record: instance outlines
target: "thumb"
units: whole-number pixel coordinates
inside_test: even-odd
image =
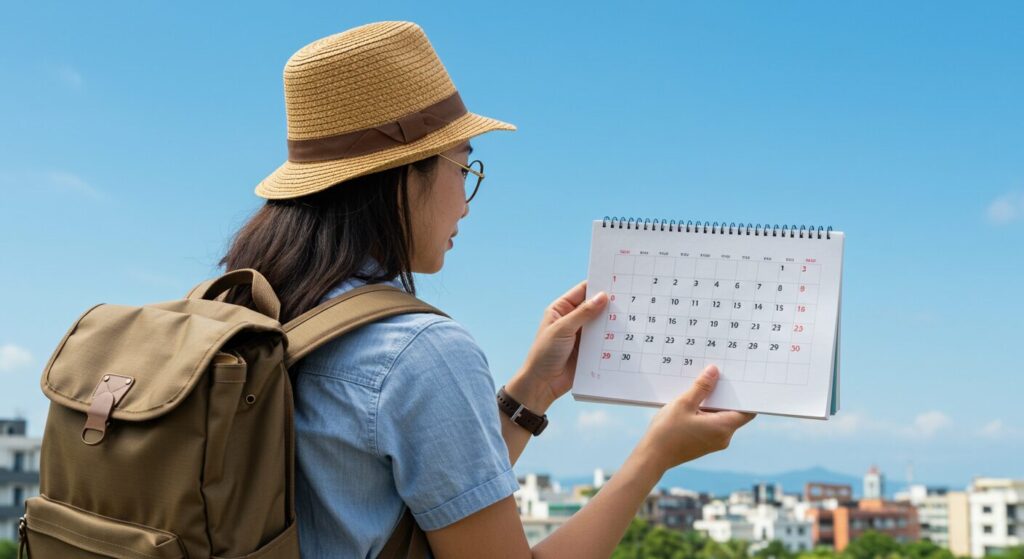
[[[698,408],[703,401],[710,395],[716,386],[719,375],[719,371],[715,365],[708,365],[697,378],[686,392],[680,396],[680,399],[693,408]]]
[[[603,310],[607,304],[608,300],[607,294],[602,290],[594,296],[584,301],[573,310],[557,320],[553,325],[557,334],[561,336],[569,336],[574,335],[585,323],[598,316]]]

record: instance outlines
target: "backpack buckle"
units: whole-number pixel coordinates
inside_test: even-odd
[[[98,445],[105,437],[106,429],[109,425],[109,419],[112,412],[128,391],[134,384],[134,378],[113,374],[105,374],[99,382],[93,394],[93,398],[87,413],[87,418],[81,436],[83,442],[88,445]]]

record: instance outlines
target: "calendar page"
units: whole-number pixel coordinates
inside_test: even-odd
[[[702,407],[826,419],[838,409],[839,394],[838,373],[840,293],[844,234],[829,230],[670,224],[606,219],[593,222],[587,297],[604,290],[611,298],[605,314],[584,326],[573,391],[575,399],[660,406],[687,390],[706,365],[715,364],[722,374],[714,391]]]

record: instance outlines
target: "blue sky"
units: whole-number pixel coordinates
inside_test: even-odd
[[[290,54],[314,39],[374,20],[406,19],[421,23],[471,110],[517,124],[518,132],[494,132],[473,141],[489,173],[441,273],[420,279],[421,295],[465,324],[487,353],[497,384],[509,379],[524,358],[544,306],[586,275],[591,219],[614,215],[718,221],[831,225],[846,232],[842,335],[843,411],[829,423],[761,416],[735,436],[731,449],[695,462],[694,466],[766,473],[816,465],[858,475],[875,462],[899,482],[911,463],[917,480],[963,486],[974,475],[1024,476],[1024,368],[1021,364],[1024,249],[1024,5],[1016,2],[642,3],[614,8],[572,1],[556,3],[403,2],[275,4],[246,3],[244,9],[200,3],[9,4],[0,20],[0,255],[0,380],[0,414],[23,414],[40,434],[47,404],[39,389],[39,374],[61,336],[80,313],[97,302],[139,304],[182,297],[192,285],[213,274],[230,236],[261,203],[252,188],[286,157],[281,70]],[[550,411],[552,427],[528,447],[516,470],[571,475],[618,467],[650,418],[648,410],[575,402],[566,397]]]

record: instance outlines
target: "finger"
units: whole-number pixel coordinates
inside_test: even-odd
[[[608,302],[608,295],[602,291],[592,297],[584,301],[569,313],[555,321],[552,325],[555,330],[555,335],[564,337],[575,336],[576,332],[586,323],[600,315],[603,311]]]
[[[719,374],[718,368],[714,365],[708,365],[694,381],[690,388],[684,393],[680,397],[687,405],[696,408],[710,395],[716,386]]]
[[[735,430],[750,422],[757,415],[749,412],[729,411],[719,411],[714,413],[715,419],[731,429]]]
[[[583,280],[565,293],[551,304],[542,321],[542,327],[548,325],[569,314],[583,302],[586,296],[586,291],[587,281]]]
[[[576,338],[573,349],[566,363],[566,370],[569,371],[575,372],[576,366],[578,360],[579,348],[581,337],[581,333],[577,333]]]

